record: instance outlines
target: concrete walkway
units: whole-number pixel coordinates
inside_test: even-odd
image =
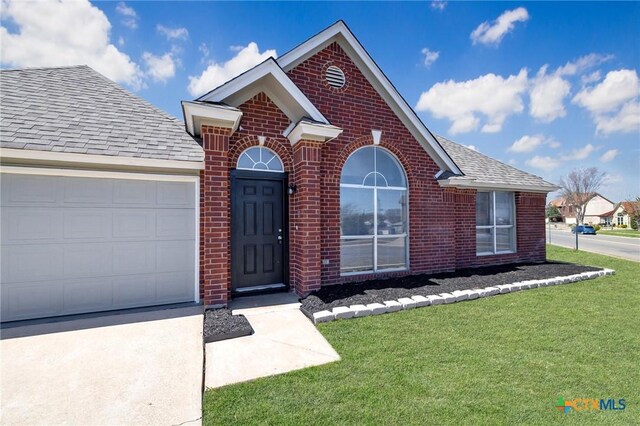
[[[54,425],[58,424],[97,425],[157,425],[200,425],[203,353],[202,335],[203,307],[199,306],[88,318],[3,329],[0,343],[1,403],[0,425]]]
[[[256,332],[250,336],[206,344],[205,388],[214,388],[267,376],[285,373],[291,371],[336,361],[340,359],[339,355],[318,331],[308,318],[300,311],[297,297],[291,294],[282,293],[273,295],[239,298],[230,305],[234,314],[244,314]]]

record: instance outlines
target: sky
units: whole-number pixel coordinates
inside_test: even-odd
[[[85,0],[18,1],[1,0],[0,29],[0,65],[2,69],[86,64],[174,116],[182,117],[180,101],[195,98],[269,57],[281,55],[338,20],[343,19],[397,89],[431,131],[554,183],[575,168],[596,167],[607,174],[600,193],[614,202],[640,196],[640,2],[366,2],[171,2],[139,1],[89,2]]]

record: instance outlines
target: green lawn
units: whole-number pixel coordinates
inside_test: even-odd
[[[322,324],[319,329],[342,356],[341,362],[205,392],[204,424],[287,424],[291,425],[380,424],[540,424],[558,423],[579,424],[638,424],[640,416],[640,264],[594,254],[547,245],[549,259],[615,268],[617,275],[579,283],[530,290],[456,304],[423,308],[384,315]],[[562,414],[553,407],[558,398],[625,398],[626,411]]]
[[[612,235],[624,237],[639,238],[640,238],[640,232],[631,229],[624,229],[622,230],[601,230],[597,232],[598,234],[607,235]]]

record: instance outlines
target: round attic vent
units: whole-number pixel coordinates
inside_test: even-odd
[[[329,86],[336,88],[342,88],[345,84],[346,79],[343,71],[339,67],[335,66],[329,66],[326,71],[326,80]]]

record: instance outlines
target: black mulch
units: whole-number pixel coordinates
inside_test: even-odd
[[[204,339],[206,343],[229,339],[253,334],[253,330],[248,320],[242,315],[232,315],[230,310],[225,308],[223,309],[213,309],[205,311],[204,328]]]
[[[482,288],[503,284],[509,284],[529,280],[550,278],[600,270],[600,268],[557,262],[548,262],[544,263],[494,266],[461,270],[449,273],[429,275],[419,275],[375,280],[337,285],[326,286],[302,299],[302,310],[308,314],[312,314],[324,310],[330,310],[335,307],[359,304],[380,303],[391,300],[418,295],[424,296],[469,289]]]

